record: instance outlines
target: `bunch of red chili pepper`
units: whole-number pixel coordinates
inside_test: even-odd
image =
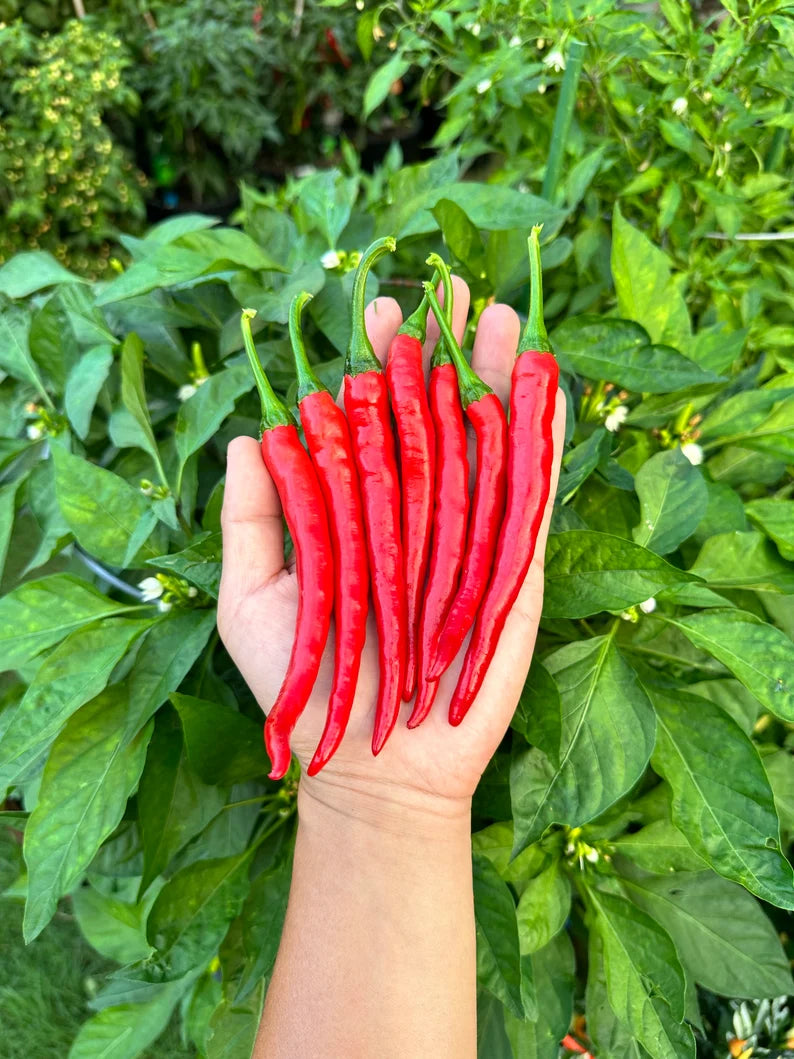
[[[363,255],[354,280],[352,336],[345,363],[342,410],[311,369],[300,325],[301,311],[312,296],[300,293],[292,302],[289,325],[298,378],[298,406],[307,448],[303,447],[290,412],[276,396],[256,355],[250,325],[252,310],[243,311],[243,336],[262,402],[262,454],[276,485],[295,549],[299,602],[294,644],[285,679],[265,724],[265,740],[272,765],[271,778],[284,776],[291,760],[289,738],[314,686],[333,616],[335,624],[334,675],[325,728],[308,770],[312,776],[326,764],[341,743],[351,711],[364,641],[370,593],[378,632],[380,675],[372,749],[378,755],[396,724],[402,701],[415,700],[407,727],[419,726],[431,709],[439,682],[471,631],[471,638],[449,709],[449,723],[459,725],[479,692],[506,619],[530,566],[549,489],[553,454],[551,429],[559,376],[543,323],[539,230],[536,226],[529,239],[531,292],[529,316],[512,373],[509,423],[498,397],[470,368],[452,332],[452,286],[448,268],[436,254],[429,257],[444,285],[443,312],[431,283],[423,283],[424,299],[391,342],[385,372],[375,355],[364,324],[366,278],[375,261],[397,247],[394,238],[378,239]],[[432,308],[441,332],[426,381],[422,361],[427,315]],[[475,488],[470,499],[466,418],[476,441]]]

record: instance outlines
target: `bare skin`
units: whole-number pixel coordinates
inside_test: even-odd
[[[450,671],[442,677],[432,713],[419,728],[410,732],[405,725],[413,704],[404,704],[398,725],[378,758],[370,750],[378,677],[377,642],[371,614],[352,716],[344,739],[333,760],[315,777],[301,776],[298,800],[299,821],[291,890],[285,926],[253,1059],[370,1059],[424,1059],[429,1055],[459,1059],[476,1056],[476,959],[470,848],[470,806],[476,784],[509,725],[529,668],[542,606],[543,559],[552,503],[548,504],[534,560],[510,615],[479,696],[459,728],[448,726],[447,711],[468,640]],[[229,445],[223,514],[224,562],[217,620],[223,641],[265,712],[273,703],[287,667],[296,618],[298,591],[294,569],[284,566],[281,505],[254,438],[239,437]],[[507,404],[520,327],[517,315],[506,305],[491,305],[481,315],[473,350],[472,367]],[[323,730],[333,670],[332,637],[313,694],[290,742],[305,771]],[[382,364],[402,318],[396,301],[380,297],[367,308],[367,331]],[[461,339],[469,304],[468,287],[456,277],[453,331]],[[550,496],[554,496],[564,433],[564,400],[558,391],[554,428],[556,460]],[[430,317],[425,352],[427,366],[439,331]]]

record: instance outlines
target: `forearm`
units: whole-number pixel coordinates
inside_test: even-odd
[[[299,798],[299,823],[289,904],[282,939],[255,1051],[255,1059],[290,1059],[338,1057],[346,1059],[424,1059],[428,1056],[465,1059],[476,1054],[476,960],[468,802],[445,803],[438,809],[358,794],[327,798],[304,782]]]

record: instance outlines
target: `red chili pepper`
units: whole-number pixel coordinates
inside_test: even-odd
[[[407,650],[406,609],[400,524],[400,488],[385,376],[367,335],[364,318],[364,302],[367,275],[374,262],[385,253],[396,248],[395,239],[388,237],[376,241],[365,252],[356,272],[353,289],[353,328],[345,365],[344,401],[349,423],[361,490],[375,614],[379,640],[380,678],[372,745],[373,754],[379,753],[394,727],[399,713]]]
[[[429,572],[419,630],[418,693],[407,727],[416,728],[431,710],[439,682],[427,678],[426,668],[436,652],[437,638],[456,590],[465,544],[469,508],[467,443],[456,370],[446,345],[441,338],[434,351],[429,380],[430,410],[435,427],[436,457],[432,546]],[[444,311],[451,324],[453,299],[451,279],[445,263],[434,254],[427,261],[435,264],[441,275],[444,287]]]
[[[399,439],[400,463],[402,486],[402,539],[407,603],[408,645],[406,668],[402,698],[407,702],[413,697],[417,678],[417,639],[422,596],[427,568],[431,534],[435,467],[434,430],[429,405],[422,356],[422,348],[425,337],[428,302],[424,297],[418,309],[404,322],[390,346],[386,370],[386,378]]]
[[[540,251],[538,226],[532,229],[529,244],[532,288],[528,321],[519,346],[519,352],[512,372],[508,448],[506,512],[497,545],[492,578],[475,623],[471,641],[450,707],[449,721],[454,725],[460,724],[480,689],[508,614],[517,597],[531,563],[549,491],[553,459],[552,427],[558,383],[558,365],[550,350],[543,317]]]
[[[324,33],[326,41],[332,53],[346,69],[352,65],[352,61],[348,55],[342,50],[333,32],[330,28],[326,28]]]
[[[298,406],[306,442],[318,476],[328,514],[334,562],[335,600],[335,656],[333,682],[324,732],[307,771],[310,776],[316,775],[336,752],[346,730],[353,702],[365,638],[369,581],[361,497],[349,428],[344,413],[310,367],[300,324],[301,311],[313,295],[300,292],[290,305],[289,328],[298,381]]]
[[[426,293],[456,367],[462,407],[474,430],[477,446],[477,466],[468,537],[459,587],[439,636],[435,656],[426,668],[429,680],[437,680],[452,662],[474,621],[490,578],[495,546],[504,513],[506,481],[507,420],[501,403],[490,387],[480,380],[468,364],[439,306],[431,285],[425,284]]]
[[[288,771],[291,758],[289,737],[308,700],[316,679],[329,630],[333,600],[333,559],[326,512],[317,475],[308,454],[302,445],[290,413],[275,394],[258,358],[251,333],[250,320],[255,314],[255,310],[243,310],[241,325],[245,347],[254,375],[262,404],[261,443],[264,462],[275,483],[295,549],[299,599],[295,636],[286,674],[278,695],[265,723],[265,741],[272,765],[270,778],[279,779]]]

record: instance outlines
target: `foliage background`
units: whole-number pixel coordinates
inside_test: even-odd
[[[568,441],[548,557],[547,593],[538,651],[515,721],[476,792],[473,842],[479,942],[481,1055],[554,1057],[570,1028],[600,1057],[726,1055],[726,1037],[747,1039],[754,1055],[780,1054],[791,1038],[790,977],[791,839],[794,828],[794,569],[792,291],[790,155],[793,13],[786,3],[695,5],[529,4],[310,5],[297,35],[292,4],[274,8],[268,107],[251,87],[264,69],[257,9],[231,3],[220,20],[192,1],[142,10],[121,4],[58,29],[69,9],[41,3],[57,33],[43,38],[28,8],[0,39],[14,41],[18,65],[0,86],[16,150],[49,143],[39,122],[54,82],[100,54],[101,81],[48,127],[56,140],[72,120],[94,129],[86,157],[150,161],[148,185],[197,197],[226,194],[219,174],[247,172],[232,226],[205,212],[181,212],[132,235],[117,201],[96,187],[94,222],[72,233],[62,192],[36,200],[37,165],[24,167],[24,193],[6,188],[20,223],[0,272],[0,638],[6,673],[0,680],[0,769],[9,885],[4,903],[25,901],[23,932],[29,941],[71,916],[97,955],[87,1020],[71,1046],[71,1058],[141,1055],[175,1019],[187,1049],[210,1058],[249,1055],[286,901],[297,776],[269,784],[258,710],[214,632],[225,443],[237,433],[256,433],[259,412],[238,334],[241,305],[257,308],[257,348],[276,388],[295,399],[285,323],[293,293],[311,290],[307,329],[321,374],[332,388],[342,375],[354,254],[376,236],[396,233],[400,248],[371,284],[413,306],[429,250],[440,250],[472,284],[474,320],[491,296],[526,309],[526,230],[542,220],[547,313],[569,400]],[[244,59],[177,68],[175,41],[198,25]],[[302,125],[321,73],[339,124]],[[409,163],[404,129],[419,128],[425,162]],[[294,170],[304,151],[337,164],[308,173]],[[260,169],[262,142],[280,156],[278,179]],[[30,247],[24,220],[60,233]],[[158,136],[140,147],[137,101]],[[157,574],[159,599],[144,600],[137,583]],[[396,139],[374,166],[371,151],[380,136]],[[137,203],[146,183],[130,176]]]

